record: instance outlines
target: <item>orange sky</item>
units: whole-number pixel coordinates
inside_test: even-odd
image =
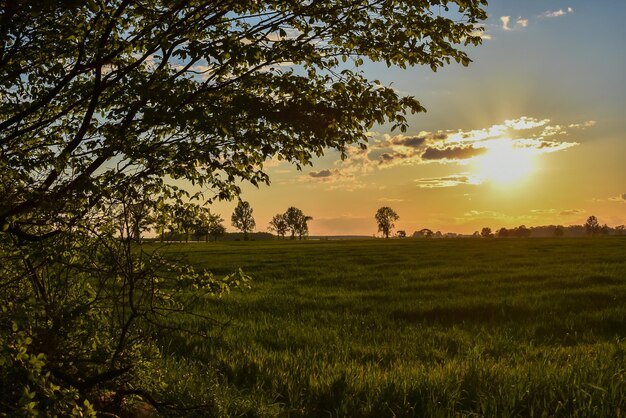
[[[395,227],[411,232],[424,228],[449,232],[471,233],[487,225],[493,229],[522,225],[581,224],[592,214],[611,226],[626,224],[626,46],[626,30],[619,16],[626,16],[626,5],[607,1],[565,3],[554,9],[546,9],[546,2],[536,0],[521,2],[509,0],[490,6],[483,45],[468,51],[475,62],[468,68],[453,65],[435,73],[423,68],[400,70],[377,64],[365,65],[365,74],[397,89],[400,93],[416,96],[429,112],[409,117],[410,129],[401,136],[380,125],[371,134],[367,152],[354,147],[345,161],[333,150],[300,172],[288,164],[269,160],[266,167],[273,184],[259,187],[245,186],[242,198],[252,203],[258,231],[265,231],[272,216],[294,205],[315,219],[309,223],[311,235],[376,234],[374,214],[379,206],[391,206],[401,216]],[[211,208],[222,215],[229,227],[234,202],[219,202]]]

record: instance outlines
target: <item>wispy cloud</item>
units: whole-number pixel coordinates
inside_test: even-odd
[[[421,188],[444,188],[457,186],[462,185],[476,185],[481,183],[480,179],[471,175],[467,173],[461,173],[461,174],[439,177],[424,178],[416,179],[417,186]]]
[[[422,160],[440,160],[455,161],[468,159],[485,153],[488,150],[484,148],[475,148],[472,144],[467,146],[447,147],[441,148],[431,147],[427,148],[421,156]]]
[[[316,171],[309,172],[309,176],[315,178],[327,178],[332,176],[338,174],[338,170],[333,170],[325,169],[320,171],[314,172]]]
[[[568,8],[551,11],[547,11],[543,13],[538,17],[542,18],[551,18],[564,16],[564,15],[573,13],[575,11],[570,7],[566,7]]]
[[[521,29],[526,28],[529,24],[529,20],[521,16],[517,17],[513,22],[511,16],[501,16],[500,19],[501,25],[501,29],[505,31],[510,31],[514,29]]]
[[[583,209],[567,209],[569,210],[564,210],[559,213],[560,216],[571,216],[584,214],[586,211]]]
[[[626,203],[626,193],[620,195],[611,197],[608,200],[610,201],[624,203]]]
[[[506,31],[510,31],[511,29],[510,25],[509,27],[510,21],[510,16],[502,16],[501,15],[500,20],[502,24],[502,29]]]

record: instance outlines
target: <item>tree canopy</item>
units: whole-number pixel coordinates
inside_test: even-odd
[[[256,223],[253,217],[253,210],[250,205],[249,202],[240,200],[238,204],[235,208],[231,217],[231,221],[232,225],[244,233],[244,239],[248,240],[248,233],[254,230]]]
[[[343,150],[347,144],[366,141],[365,133],[373,124],[388,121],[404,130],[406,124],[405,113],[425,110],[414,97],[400,97],[394,89],[368,80],[357,68],[365,59],[400,66],[426,64],[434,70],[453,60],[467,65],[470,59],[456,44],[480,44],[475,25],[486,17],[482,0],[379,1],[347,2],[337,0],[271,3],[254,1],[226,2],[180,0],[175,2],[118,0],[107,2],[5,2],[2,12],[0,63],[0,143],[2,147],[2,201],[0,222],[14,234],[33,235],[29,216],[51,211],[75,213],[76,205],[87,211],[113,188],[153,185],[156,190],[175,194],[182,193],[163,181],[163,177],[184,178],[212,190],[208,198],[231,197],[239,191],[235,178],[255,183],[268,181],[262,163],[272,155],[304,165],[329,146]]]
[[[391,208],[386,206],[378,209],[375,215],[375,217],[378,227],[378,231],[382,233],[386,237],[384,238],[389,238],[391,231],[395,225],[395,221],[399,219],[399,217],[395,211]]]

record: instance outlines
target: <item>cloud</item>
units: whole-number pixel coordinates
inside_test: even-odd
[[[446,160],[451,161],[468,159],[485,153],[488,151],[484,148],[475,148],[471,145],[467,146],[463,146],[443,148],[427,148],[421,156],[422,160]]]
[[[390,140],[389,142],[394,145],[398,145],[407,147],[412,148],[416,148],[422,146],[426,141],[428,136],[412,136],[406,137],[402,135],[398,135]]]
[[[392,198],[386,198],[382,197],[384,198],[379,198],[378,201],[383,202],[389,203],[393,203],[404,202],[404,199]]]
[[[452,187],[462,185],[476,185],[481,183],[481,180],[466,173],[462,173],[460,174],[452,175],[448,176],[427,178],[416,179],[415,181],[420,188],[441,188]]]
[[[612,197],[609,198],[609,201],[622,202],[626,202],[626,193],[620,195]]]
[[[570,7],[565,8],[567,9],[561,9],[553,11],[547,11],[543,13],[538,17],[542,18],[551,18],[564,16],[564,15],[573,13],[573,9]]]
[[[586,211],[582,209],[567,209],[569,210],[564,210],[559,213],[560,216],[570,216],[584,214]]]
[[[502,213],[493,211],[485,211],[471,210],[467,212],[462,215],[466,218],[478,219],[487,218],[501,218],[506,217],[506,215]]]
[[[501,15],[500,20],[502,23],[502,29],[506,31],[510,31],[511,29],[509,25],[510,21],[510,16],[502,16]]]
[[[514,130],[526,130],[544,126],[551,121],[548,119],[539,120],[535,118],[523,116],[521,118],[509,120],[505,120],[504,124],[505,126]]]
[[[598,123],[594,120],[590,120],[580,123],[576,123],[568,125],[569,128],[583,129],[592,127],[596,125]]]
[[[526,28],[529,24],[529,20],[524,18],[520,16],[516,19],[515,20],[514,24],[515,22],[514,28],[512,27],[511,26],[512,21],[511,16],[502,16],[501,15],[500,20],[502,24],[502,29],[505,31],[510,31],[514,29],[515,28],[516,29]]]
[[[364,149],[357,145],[350,146],[345,149],[345,158],[335,160],[333,168],[305,174],[302,181],[310,181],[332,183],[332,187],[349,187],[353,190],[361,177],[378,171],[400,166],[416,166],[422,164],[454,164],[465,165],[494,149],[504,146],[508,149],[520,149],[528,156],[559,152],[578,145],[578,143],[567,139],[570,131],[587,128],[594,125],[594,121],[564,124],[551,124],[550,119],[525,116],[520,116],[481,129],[467,130],[452,130],[422,131],[414,135],[392,135],[373,132],[367,133],[368,146]],[[448,187],[459,184],[481,184],[477,179],[467,182],[462,179],[437,177],[421,183],[421,187]]]
[[[337,169],[332,171],[328,169],[325,169],[317,172],[313,171],[309,173],[309,176],[315,178],[325,178],[330,177],[336,174],[337,174]]]
[[[547,214],[554,214],[558,211],[555,209],[533,209],[529,211],[534,214],[544,215]]]

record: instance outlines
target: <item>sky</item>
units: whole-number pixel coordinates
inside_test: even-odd
[[[381,206],[391,206],[399,215],[395,230],[405,230],[409,235],[423,228],[444,232],[471,233],[486,226],[495,230],[501,227],[583,224],[590,214],[612,227],[626,223],[626,0],[564,1],[542,0],[491,0],[481,46],[466,49],[473,61],[468,68],[453,64],[434,73],[427,66],[403,70],[373,63],[360,67],[369,78],[378,80],[403,94],[415,96],[428,111],[409,116],[409,129],[401,135],[385,126],[373,127],[367,151],[351,148],[345,161],[333,149],[300,172],[286,162],[270,161],[265,165],[271,180],[271,186],[243,186],[242,199],[251,202],[258,231],[265,231],[272,216],[294,205],[314,218],[309,223],[310,235],[377,235],[374,213]],[[217,202],[211,210],[221,214],[231,232],[230,217],[236,202]]]

